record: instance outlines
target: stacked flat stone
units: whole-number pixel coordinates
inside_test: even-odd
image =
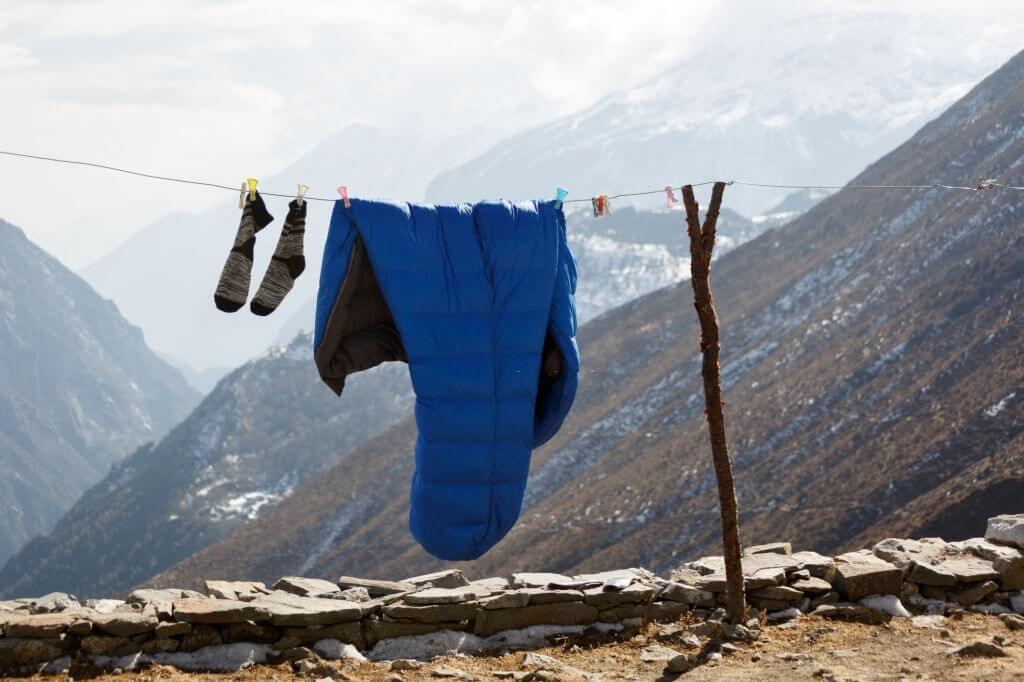
[[[451,630],[484,637],[536,625],[584,626],[611,622],[633,627],[645,621],[672,622],[689,612],[698,619],[720,614],[726,587],[723,558],[712,556],[685,563],[664,578],[638,568],[572,576],[548,573],[519,573],[506,577],[469,580],[460,570],[448,570],[396,581],[373,580],[344,576],[335,581],[304,577],[284,577],[268,588],[264,583],[248,581],[207,581],[206,594],[180,589],[139,589],[125,601],[109,599],[82,601],[63,593],[0,603],[0,672],[18,670],[79,654],[96,657],[185,653],[220,644],[249,643],[267,646],[287,661],[292,652],[345,643],[365,651],[385,639]],[[829,557],[809,551],[793,552],[788,542],[746,548],[742,562],[748,599],[753,607],[767,612],[770,622],[812,613],[823,617],[878,622],[911,612],[937,614],[965,608],[993,614],[1024,613],[1024,515],[993,517],[985,537],[950,543],[938,538],[883,540],[870,549]]]

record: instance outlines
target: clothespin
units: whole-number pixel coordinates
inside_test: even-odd
[[[248,186],[249,200],[254,202],[256,198],[256,189],[258,181],[255,177],[249,177],[246,181]]]
[[[308,186],[304,184],[298,184],[298,188],[296,200],[298,206],[301,207],[305,201],[304,198],[306,191],[308,191]]]
[[[992,189],[994,186],[995,180],[994,178],[984,179],[979,178],[978,186],[975,188],[978,190],[983,190]]]
[[[244,209],[247,192],[247,182],[241,183],[239,201],[239,209]]]
[[[667,195],[667,208],[671,209],[675,208],[678,203],[678,200],[674,194],[672,186],[666,186],[665,191]]]
[[[595,217],[602,217],[609,213],[611,209],[609,200],[607,195],[602,194],[592,199],[592,204]]]
[[[564,200],[568,194],[568,191],[562,188],[556,188],[556,193],[554,207],[557,209],[562,207]]]
[[[342,200],[345,207],[350,208],[351,206],[348,194],[347,186],[338,186],[337,190]]]

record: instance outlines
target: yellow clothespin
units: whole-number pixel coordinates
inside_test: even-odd
[[[255,177],[249,177],[246,181],[248,186],[249,198],[250,201],[255,201],[256,197],[256,189],[258,181]]]

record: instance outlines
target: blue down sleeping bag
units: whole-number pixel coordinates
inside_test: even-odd
[[[347,376],[387,361],[407,361],[416,398],[415,417],[418,430],[409,519],[410,530],[426,551],[443,560],[471,560],[484,554],[511,529],[520,514],[532,451],[556,434],[574,401],[579,373],[575,309],[576,265],[567,245],[564,214],[552,201],[513,203],[501,201],[439,206],[352,199],[350,208],[336,201],[325,247],[317,303],[314,341],[315,361],[322,380],[340,396]]]

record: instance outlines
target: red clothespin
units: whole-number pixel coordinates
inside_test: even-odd
[[[665,190],[667,197],[667,208],[672,209],[676,207],[678,203],[678,199],[675,195],[671,186],[666,186]]]
[[[351,206],[348,194],[347,186],[338,186],[337,190],[344,204],[345,208],[350,208]]]
[[[610,207],[607,195],[602,194],[592,198],[592,205],[595,217],[603,217],[606,213],[610,212]]]

